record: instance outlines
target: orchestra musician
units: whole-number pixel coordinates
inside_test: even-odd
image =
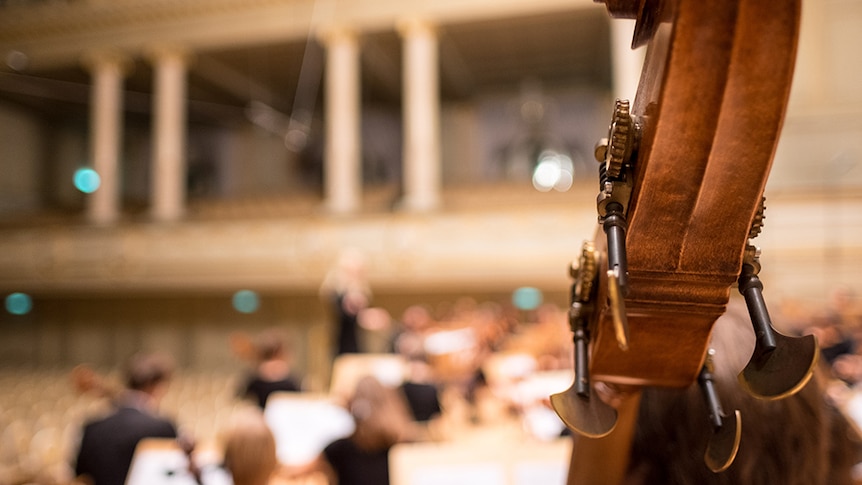
[[[167,389],[174,366],[171,359],[162,354],[141,352],[130,357],[125,370],[125,388],[113,398],[114,409],[109,416],[87,423],[84,427],[74,469],[80,481],[93,485],[124,485],[138,443],[145,438],[178,438],[177,428],[174,423],[158,414],[158,406]],[[110,389],[102,389],[102,393],[110,393]]]

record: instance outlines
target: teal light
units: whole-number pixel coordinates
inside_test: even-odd
[[[32,310],[32,301],[30,296],[24,293],[17,292],[8,295],[5,300],[6,309],[10,313],[16,315],[24,315],[28,313]]]
[[[233,295],[232,302],[235,310],[242,313],[253,313],[257,311],[260,305],[260,300],[258,295],[256,292],[249,290],[240,290]]]
[[[101,182],[99,174],[91,168],[79,168],[74,175],[74,184],[77,189],[82,192],[88,194],[95,192],[99,187]]]
[[[513,304],[520,310],[534,310],[542,303],[543,299],[542,293],[539,289],[532,287],[520,287],[513,292],[512,299]]]

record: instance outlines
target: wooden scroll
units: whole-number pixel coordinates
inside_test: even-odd
[[[586,242],[579,262],[574,269],[570,320],[575,342],[575,381],[568,391],[551,396],[552,405],[565,423],[577,433],[568,483],[615,483],[625,465],[625,448],[636,426],[637,390],[645,386],[683,388],[697,382],[704,391],[714,432],[704,456],[709,468],[718,473],[730,465],[740,445],[740,412],[723,413],[714,390],[708,345],[714,322],[724,313],[735,283],[744,295],[758,339],[756,350],[739,381],[758,398],[779,399],[798,391],[810,377],[818,355],[814,338],[796,339],[774,333],[760,291],[758,250],[749,241],[759,232],[763,195],[785,114],[794,67],[800,15],[800,0],[728,0],[717,2],[698,0],[595,0],[605,4],[611,17],[637,19],[632,47],[647,46],[645,62],[634,104],[617,100],[607,142],[596,150],[602,167],[598,200],[599,226],[592,241]],[[632,389],[633,400],[619,404],[597,395],[596,385]],[[600,456],[608,460],[597,475],[578,463],[580,458]]]
[[[635,42],[649,37],[644,68],[632,112],[640,125],[641,134],[635,167],[635,182],[628,214],[627,248],[630,291],[625,301],[630,331],[630,351],[622,351],[615,341],[608,309],[602,309],[592,347],[591,373],[594,379],[629,384],[683,387],[695,382],[703,362],[712,325],[724,311],[733,285],[739,276],[750,227],[761,200],[784,117],[794,66],[800,9],[799,1],[739,0],[712,2],[693,0],[627,2],[607,0],[611,16],[638,16]],[[601,285],[598,302],[605,302],[606,285]],[[604,236],[600,230],[595,240],[603,248]]]

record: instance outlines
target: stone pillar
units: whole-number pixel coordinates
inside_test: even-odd
[[[187,55],[183,50],[165,48],[154,51],[153,59],[154,65],[153,144],[153,153],[151,197],[151,215],[154,220],[165,222],[178,220],[184,215],[186,192],[186,140],[187,128],[186,124],[187,104],[186,94],[187,74]]]
[[[610,21],[611,29],[611,51],[612,63],[613,97],[623,99],[627,99],[633,102],[636,95],[645,54],[646,46],[642,46],[635,50],[631,49],[635,20],[615,18]]]
[[[434,26],[421,21],[412,20],[401,23],[399,28],[403,41],[403,101],[404,145],[403,156],[404,190],[403,209],[410,211],[429,211],[437,208],[440,203],[441,171],[440,110],[438,40]]]
[[[359,42],[355,32],[345,29],[333,29],[324,33],[322,39],[326,48],[325,89],[325,133],[324,164],[324,204],[328,211],[337,214],[353,213],[360,208],[362,180],[361,173],[361,138],[360,73]]]
[[[86,57],[85,62],[92,75],[92,81],[90,107],[90,154],[93,168],[100,176],[100,186],[86,201],[86,219],[93,224],[105,225],[114,223],[118,220],[121,210],[120,159],[122,142],[123,112],[123,78],[128,60],[116,53],[100,53]]]

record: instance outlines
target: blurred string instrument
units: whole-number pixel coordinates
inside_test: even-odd
[[[621,444],[631,439],[637,410],[636,404],[618,409],[596,395],[600,386],[637,390],[644,386],[684,388],[698,381],[710,410],[703,423],[713,427],[712,439],[705,446],[705,463],[716,473],[729,467],[737,453],[742,422],[739,411],[724,413],[712,382],[709,339],[714,321],[723,314],[734,285],[745,298],[757,339],[752,359],[738,377],[741,385],[753,395],[768,400],[791,396],[809,381],[819,354],[814,336],[792,338],[774,330],[761,292],[759,250],[750,241],[762,230],[763,194],[785,113],[795,60],[801,0],[731,0],[716,2],[697,0],[595,0],[605,4],[611,17],[636,19],[632,48],[646,46],[646,57],[634,103],[616,100],[608,137],[595,148],[599,163],[598,226],[594,240],[585,242],[572,269],[570,321],[575,347],[575,380],[570,389],[550,397],[555,411],[572,431],[599,441],[612,433]],[[606,468],[600,478],[576,477],[593,467],[571,467],[569,483],[616,483]]]
[[[114,383],[87,364],[79,364],[72,369],[69,376],[73,387],[78,394],[91,394],[97,397],[107,399],[111,401],[115,400],[121,393],[121,387]]]

